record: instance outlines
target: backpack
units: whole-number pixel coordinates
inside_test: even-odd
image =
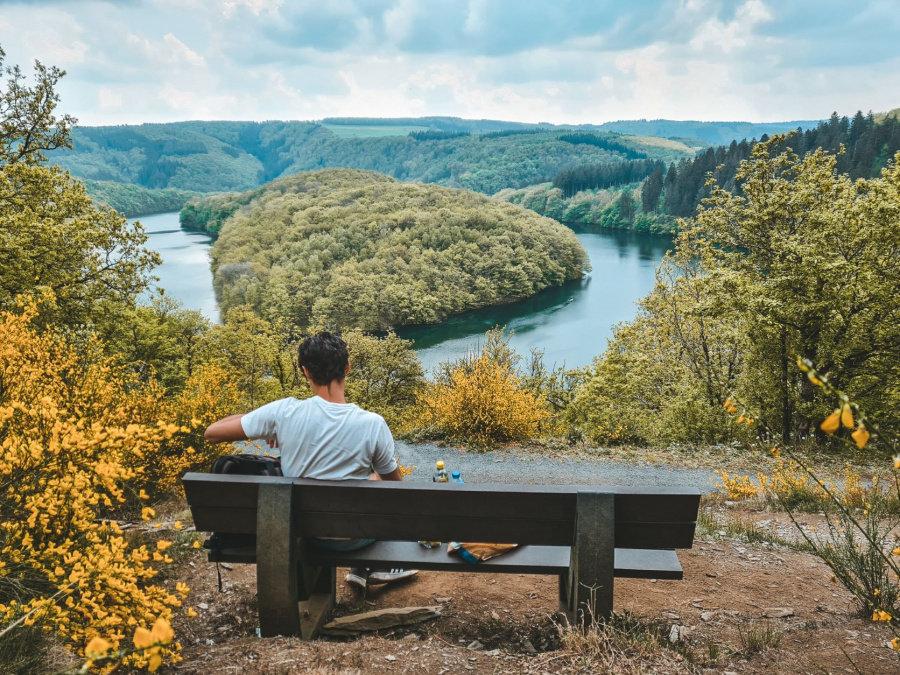
[[[214,474],[232,474],[258,476],[282,476],[281,464],[279,458],[245,454],[229,454],[220,457],[213,461],[210,472]],[[222,591],[221,573],[218,564],[221,559],[221,554],[227,549],[250,548],[255,550],[256,540],[253,534],[214,533],[202,545],[209,550],[209,561],[216,562],[219,590]]]

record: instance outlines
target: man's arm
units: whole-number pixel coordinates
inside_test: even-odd
[[[214,444],[218,443],[239,441],[248,439],[243,429],[241,422],[242,414],[236,414],[222,419],[210,425],[206,430],[204,436],[207,441]]]
[[[400,472],[399,467],[387,474],[372,473],[372,478],[376,480],[393,481],[402,481],[402,477]]]

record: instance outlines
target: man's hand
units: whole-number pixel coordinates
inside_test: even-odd
[[[244,440],[248,438],[244,432],[241,422],[243,415],[238,414],[227,417],[212,424],[206,429],[204,436],[207,441],[214,444],[226,442],[234,442]]]

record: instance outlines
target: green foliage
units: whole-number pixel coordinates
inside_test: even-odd
[[[385,329],[402,324],[437,322],[454,313],[521,298],[581,276],[587,261],[583,248],[570,230],[520,208],[468,192],[417,184],[404,184],[382,175],[350,170],[331,170],[302,174],[277,181],[250,196],[249,203],[228,220],[211,252],[214,281],[225,311],[246,303],[268,321],[282,320],[302,329],[314,324],[335,328]]]
[[[200,194],[196,192],[174,188],[152,189],[144,188],[134,184],[105,181],[85,180],[84,184],[90,197],[96,202],[110,207],[130,218],[158,213],[178,211],[190,200]]]
[[[363,408],[381,414],[391,427],[398,427],[406,420],[425,384],[423,369],[413,350],[411,341],[401,339],[392,332],[382,338],[364,334],[359,330],[345,332],[342,336],[348,346],[351,370],[347,378],[347,399]]]
[[[78,128],[73,131],[74,151],[55,151],[51,160],[83,179],[131,184],[150,189],[173,188],[204,193],[251,189],[277,177],[329,167],[346,167],[378,171],[405,181],[429,182],[491,194],[505,188],[548,179],[564,169],[587,163],[596,164],[621,161],[621,152],[635,152],[668,162],[693,154],[692,148],[672,141],[660,145],[652,139],[637,139],[609,134],[588,136],[603,141],[598,145],[565,143],[556,132],[545,130],[523,135],[471,135],[465,129],[385,124],[380,127],[336,124],[322,125],[299,122],[186,122],[132,126]],[[422,135],[405,135],[412,128]],[[129,204],[134,195],[121,195]],[[404,134],[385,135],[389,130]]]
[[[829,406],[792,364],[797,355],[826,362],[822,370],[892,426],[898,424],[896,380],[900,363],[900,261],[900,169],[892,164],[880,178],[856,182],[835,173],[835,157],[819,150],[801,159],[789,152],[771,156],[771,144],[760,144],[738,172],[743,197],[713,185],[710,198],[694,220],[683,223],[677,253],[662,265],[655,290],[642,302],[637,319],[619,328],[605,354],[596,361],[569,414],[587,433],[598,424],[622,421],[637,438],[649,442],[696,442],[726,440],[736,434],[751,434],[724,423],[721,398],[733,391],[763,418],[778,421],[773,427],[787,441],[814,433],[810,419],[824,418]]]
[[[0,88],[0,257],[3,263],[0,279],[0,309],[7,310],[14,306],[18,295],[44,295],[42,310],[46,320],[58,320],[69,326],[93,322],[130,304],[147,285],[149,269],[160,260],[143,248],[146,238],[142,231],[108,208],[96,208],[80,183],[74,181],[60,168],[41,164],[49,151],[67,146],[69,129],[74,120],[66,115],[58,119],[54,113],[57,100],[54,88],[63,71],[36,64],[35,86],[28,88],[18,67],[7,67],[5,88]],[[0,49],[0,68],[4,56]]]

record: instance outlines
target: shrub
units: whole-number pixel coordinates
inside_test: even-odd
[[[498,361],[486,347],[478,358],[465,358],[446,366],[443,377],[427,387],[418,400],[419,411],[416,421],[417,426],[431,429],[438,436],[484,448],[503,442],[525,440],[537,434],[540,423],[550,416],[542,398],[520,387],[518,377],[512,372],[510,364]]]
[[[29,303],[18,313],[0,313],[0,447],[0,625],[37,626],[48,633],[55,628],[58,636],[71,645],[82,645],[100,633],[115,647],[133,626],[169,619],[180,598],[152,582],[158,573],[149,563],[170,561],[162,541],[155,550],[129,544],[113,517],[142,478],[146,460],[180,428],[154,417],[159,408],[160,392],[102,355],[102,345],[94,339],[76,348],[54,332],[39,333],[31,324],[37,315],[37,304]],[[177,645],[162,649],[165,659],[177,660]]]

